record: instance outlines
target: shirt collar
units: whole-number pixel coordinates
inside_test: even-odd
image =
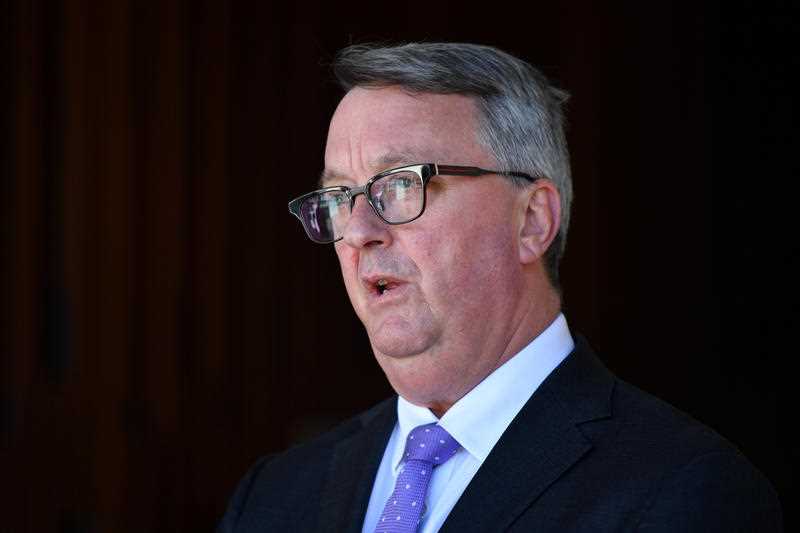
[[[420,425],[437,422],[455,438],[467,452],[482,463],[508,426],[542,382],[575,347],[564,315],[560,315],[538,336],[517,354],[493,372],[459,400],[439,419],[427,408],[413,405],[401,396],[398,401],[398,423],[401,445],[395,448],[391,463],[395,470],[399,468],[404,450],[404,444],[411,430]]]

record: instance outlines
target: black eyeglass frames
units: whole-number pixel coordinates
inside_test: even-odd
[[[490,170],[469,166],[443,165],[427,163],[409,165],[384,171],[372,177],[361,187],[332,186],[317,190],[298,197],[289,202],[288,207],[289,211],[300,220],[308,236],[312,241],[323,244],[335,242],[341,239],[357,196],[363,194],[377,216],[386,223],[396,225],[408,223],[420,217],[424,212],[426,200],[426,187],[431,178],[437,175],[466,176],[501,175],[520,178],[533,182],[538,179],[523,172]]]

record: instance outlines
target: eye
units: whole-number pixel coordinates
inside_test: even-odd
[[[412,179],[405,177],[400,177],[391,181],[389,185],[388,190],[396,195],[400,195],[404,194],[407,189],[411,188],[413,183]]]

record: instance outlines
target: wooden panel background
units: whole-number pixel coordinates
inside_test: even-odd
[[[0,11],[2,93],[2,242],[2,387],[0,394],[2,532],[211,531],[239,477],[259,455],[283,449],[372,404],[392,392],[372,359],[363,330],[350,309],[332,250],[310,244],[285,210],[288,199],[309,189],[321,167],[327,123],[339,96],[326,67],[336,50],[349,43],[376,40],[462,40],[495,44],[539,65],[573,94],[569,112],[576,194],[574,221],[563,271],[567,315],[573,328],[586,334],[617,373],[693,414],[731,439],[773,480],[784,502],[788,530],[797,520],[792,506],[796,449],[787,435],[794,415],[789,369],[795,354],[797,246],[794,201],[781,192],[797,174],[791,143],[795,114],[787,76],[798,61],[781,53],[793,32],[788,12],[735,13],[693,3],[531,3],[527,11],[467,11],[462,1],[377,7],[312,1],[278,7],[266,2],[186,1],[8,0]]]

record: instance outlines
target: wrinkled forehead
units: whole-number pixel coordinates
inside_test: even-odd
[[[412,163],[451,162],[478,164],[485,154],[483,147],[478,145],[476,110],[474,100],[467,96],[424,93],[413,94],[396,87],[374,88],[356,88],[348,92],[339,104],[330,124],[325,154],[325,175],[370,175],[394,166]]]

